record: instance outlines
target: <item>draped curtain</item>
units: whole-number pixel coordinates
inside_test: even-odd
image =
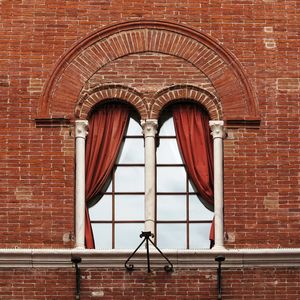
[[[85,195],[86,201],[86,214],[85,231],[86,247],[90,249],[95,248],[91,224],[88,210],[88,206],[93,198],[100,194],[110,175],[113,167],[117,158],[120,147],[128,122],[129,114],[129,110],[127,106],[115,103],[103,105],[99,110],[94,112],[89,120],[89,131],[86,142],[86,150],[85,161],[86,175],[85,173],[86,187]]]
[[[185,103],[172,106],[172,110],[177,141],[186,169],[187,173],[200,196],[203,203],[208,209],[213,210],[214,200],[213,189],[213,143],[209,127],[209,117],[206,111],[202,110],[199,106]],[[214,240],[214,227],[212,223],[210,235],[210,239]]]

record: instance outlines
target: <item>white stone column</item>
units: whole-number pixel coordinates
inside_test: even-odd
[[[224,121],[213,121],[208,121],[212,131],[214,150],[214,203],[215,225],[215,244],[212,250],[224,250],[224,228],[223,221],[224,223],[223,216],[223,149],[224,127]]]
[[[85,141],[87,133],[88,121],[86,120],[76,120],[75,123],[76,150],[76,214],[75,212],[76,218],[75,227],[76,233],[76,248],[83,249],[85,248]]]
[[[144,231],[151,231],[154,235],[155,229],[155,154],[156,150],[155,139],[157,131],[157,119],[149,119],[145,121],[142,119],[141,124],[143,128],[143,132],[145,141],[145,198],[145,224]]]

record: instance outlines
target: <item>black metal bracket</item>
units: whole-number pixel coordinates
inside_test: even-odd
[[[216,257],[215,256],[215,261],[219,262],[218,263],[217,276],[217,285],[218,295],[217,299],[220,300],[222,299],[222,285],[221,268],[221,264],[224,260],[225,262],[225,257],[221,255],[220,255]]]
[[[76,291],[75,298],[76,300],[80,300],[80,284],[81,272],[79,267],[78,266],[78,265],[81,261],[82,260],[81,257],[77,256],[75,256],[71,258],[71,261],[75,264],[76,276]]]
[[[128,263],[133,256],[135,255],[138,250],[143,244],[145,242],[146,242],[147,260],[147,265],[148,273],[152,272],[151,271],[150,264],[149,242],[150,240],[150,242],[163,257],[168,263],[168,265],[165,265],[164,270],[167,272],[172,272],[173,270],[173,265],[170,261],[162,252],[153,242],[151,239],[152,238],[155,236],[150,232],[152,231],[145,231],[147,232],[143,232],[140,234],[140,238],[144,238],[137,248],[135,250],[129,257],[124,264],[127,271],[132,271],[134,270],[134,266],[133,264],[129,264],[128,266]]]

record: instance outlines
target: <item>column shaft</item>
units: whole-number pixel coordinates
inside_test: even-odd
[[[224,121],[210,121],[210,126],[212,130],[213,141],[214,147],[214,202],[215,224],[215,244],[213,248],[215,250],[224,250],[224,227],[223,222],[224,224],[223,215],[223,147],[224,129],[223,131]]]
[[[85,141],[87,132],[86,129],[88,125],[88,120],[77,120],[75,124],[76,144],[76,224],[76,248],[85,249]]]
[[[145,231],[151,231],[154,235],[155,229],[155,151],[156,149],[155,140],[157,125],[157,120],[150,119],[142,122],[143,131],[145,140]]]

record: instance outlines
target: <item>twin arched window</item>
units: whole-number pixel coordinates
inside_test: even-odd
[[[145,171],[144,144],[144,136],[137,116],[129,107],[122,104],[113,103],[104,105],[91,114],[90,121],[90,131],[87,142],[86,174],[87,182],[87,190],[86,194],[88,210],[87,215],[88,224],[87,237],[93,236],[94,240],[91,244],[97,249],[128,249],[135,248],[140,242],[139,233],[144,230],[145,214],[145,198],[144,175]],[[192,249],[209,248],[209,232],[213,216],[212,209],[212,178],[211,141],[208,128],[208,115],[204,110],[193,104],[185,103],[171,106],[161,115],[156,140],[155,203],[155,240],[158,246],[163,249]],[[193,145],[186,148],[185,144],[192,141]]]

